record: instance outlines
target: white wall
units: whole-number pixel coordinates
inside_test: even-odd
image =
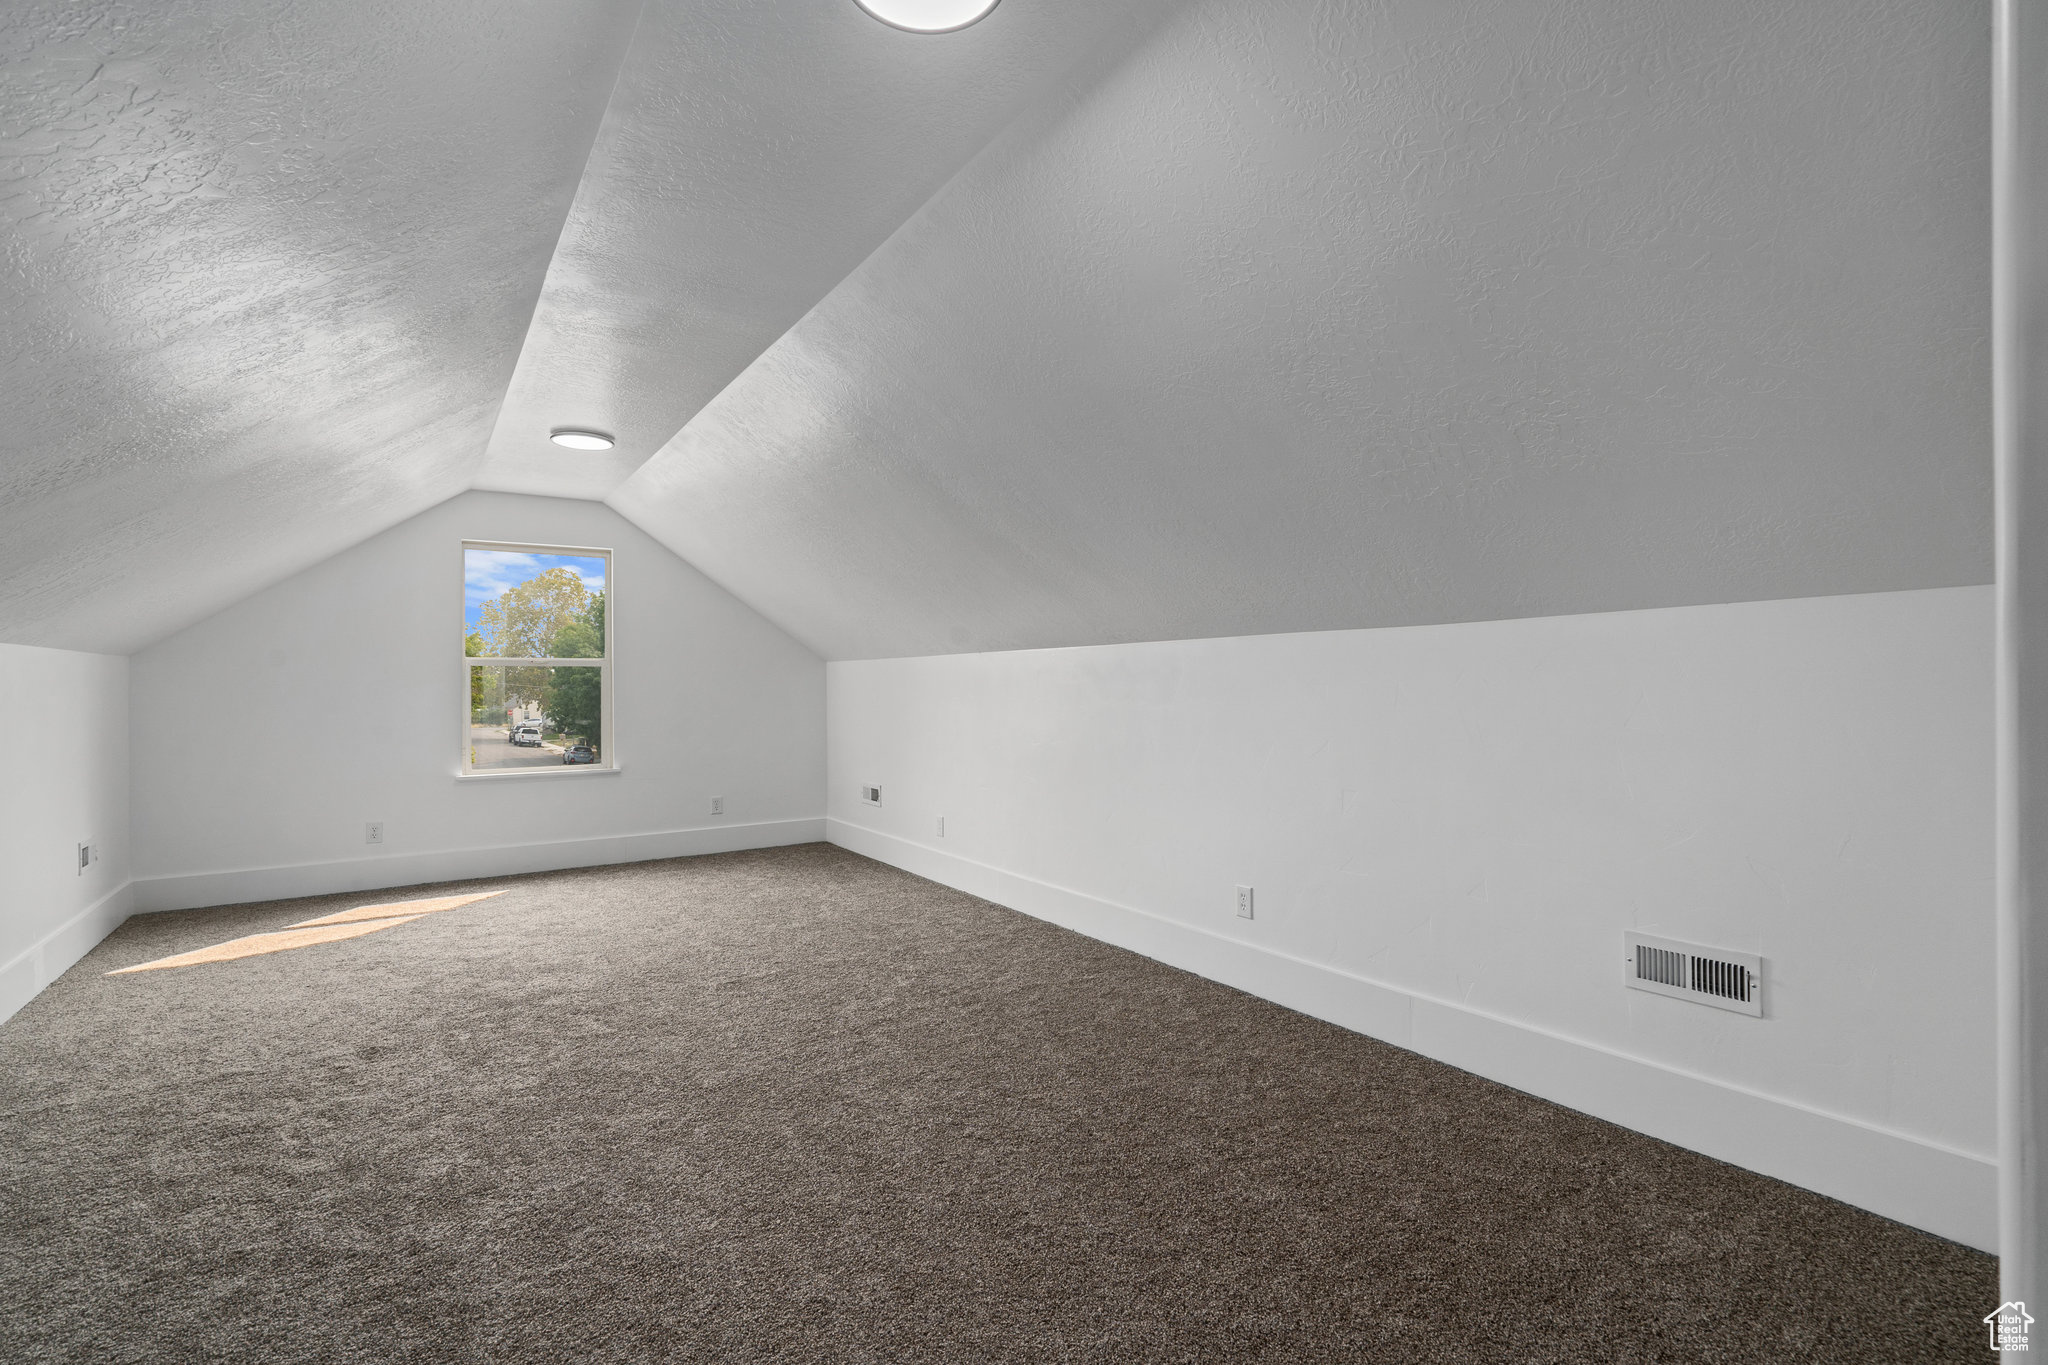
[[[10,1016],[121,922],[127,913],[130,857],[128,696],[130,663],[126,658],[0,643],[0,716],[6,716],[5,776],[0,778],[0,1021]],[[81,872],[76,865],[77,844],[95,842],[101,859]]]
[[[1982,1246],[1992,1246],[1993,1048],[1990,589],[1964,588],[1483,623],[828,664],[829,809],[835,841],[1644,1130]],[[1622,933],[1631,927],[1764,956],[1768,1015],[1759,1020],[1623,988]],[[1256,919],[1235,918],[1233,888],[1256,886]],[[859,803],[860,783],[883,787],[881,808]]]
[[[138,908],[158,909],[798,841],[822,834],[823,665],[817,657],[601,504],[473,491],[451,500],[138,653],[133,670],[134,800]],[[467,699],[461,658],[463,538],[613,548],[615,755],[622,771],[460,781],[455,776]],[[363,825],[384,821],[384,844],[366,846]],[[724,796],[724,815],[709,815],[710,796]]]

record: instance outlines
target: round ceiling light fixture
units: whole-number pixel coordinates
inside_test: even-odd
[[[557,445],[571,449],[585,451],[610,450],[615,444],[614,438],[604,433],[586,429],[558,428],[551,432],[550,439]]]
[[[998,0],[854,0],[857,6],[872,17],[895,28],[916,33],[945,33],[962,29],[982,19],[996,6]]]

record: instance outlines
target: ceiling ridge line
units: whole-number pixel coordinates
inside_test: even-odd
[[[713,407],[762,360],[809,319],[914,224],[958,182],[998,146],[1009,141],[1032,114],[1063,105],[1036,133],[1039,138],[1050,134],[1081,105],[1084,99],[1140,52],[1184,6],[1172,0],[1154,6],[1163,12],[1142,22],[1131,20],[1134,31],[1121,43],[1107,43],[1093,55],[1074,64],[1033,97],[1024,99],[1001,124],[898,223],[684,422],[641,465],[612,488],[602,501],[631,520],[630,514],[611,500],[676,440],[699,416]],[[1148,7],[1132,6],[1133,13],[1145,13]]]
[[[813,641],[769,605],[701,563],[619,499],[705,413],[717,406],[722,398],[888,248],[997,147],[1027,136],[1036,141],[1050,136],[1084,104],[1086,99],[1143,52],[1174,20],[1191,7],[1173,0],[1151,7],[1132,6],[1131,30],[1120,42],[1106,43],[1087,58],[1073,64],[1034,98],[1027,98],[895,227],[685,421],[641,464],[609,490],[600,502],[653,541],[822,660],[832,661],[836,656]],[[1035,113],[1043,116],[1029,135],[1019,131]]]
[[[563,242],[587,187],[591,184],[593,168],[600,168],[600,148],[608,150],[607,136],[615,127],[614,115],[624,72],[641,34],[651,0],[638,0],[635,16],[613,66],[611,80],[597,125],[580,167],[574,189],[565,205],[545,267],[527,309],[527,320],[514,361],[501,386],[483,447],[475,453],[468,480],[462,491],[477,491],[476,479],[484,467],[507,401],[527,358],[534,325],[561,254]]]

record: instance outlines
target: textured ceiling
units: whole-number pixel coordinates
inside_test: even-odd
[[[891,31],[842,0],[656,0],[574,4],[464,0],[90,0],[0,6],[0,640],[125,652],[470,485],[604,499],[826,655],[848,657],[1425,622],[1982,582],[1989,576],[1987,12],[1914,0],[1385,0],[1005,0],[984,24],[940,38]],[[615,429],[621,449],[593,459],[545,444],[560,424]]]
[[[614,506],[831,658],[1463,620],[1983,582],[1989,574],[1987,11],[1920,0],[1408,0],[1370,5],[1220,0],[1187,6],[1093,85],[1046,100],[1006,131],[609,498]]]
[[[638,6],[474,0],[296,3],[286,0],[74,0],[0,7],[0,641],[126,652],[465,488],[478,464]]]
[[[1015,114],[1092,54],[1123,47],[1172,0],[1022,0],[965,30],[942,36],[913,35],[879,24],[848,0],[649,0],[557,252],[477,486],[510,491],[601,499],[853,269]],[[581,425],[612,433],[620,443],[609,455],[568,459],[547,440],[550,429]]]

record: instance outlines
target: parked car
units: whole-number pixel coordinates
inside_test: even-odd
[[[563,751],[562,760],[563,764],[595,764],[598,759],[596,751],[589,744],[576,744],[568,747]]]
[[[542,744],[542,729],[537,723],[524,723],[514,729],[511,736],[511,743],[520,746],[538,746]]]

